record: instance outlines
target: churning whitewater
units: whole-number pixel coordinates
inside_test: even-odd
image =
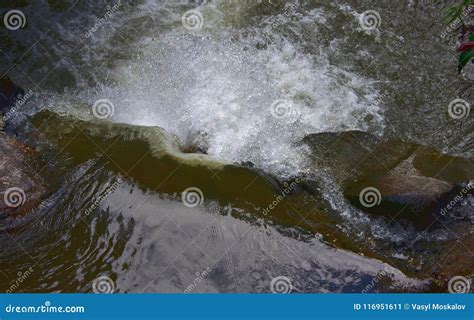
[[[197,141],[202,144],[210,156],[225,162],[248,162],[265,171],[285,177],[297,175],[307,170],[307,151],[301,140],[309,133],[358,129],[380,133],[383,129],[383,110],[375,81],[330,64],[330,55],[336,50],[340,39],[333,39],[329,48],[323,45],[313,44],[313,51],[318,51],[317,55],[309,54],[299,40],[305,36],[305,27],[309,25],[319,28],[325,24],[325,12],[321,10],[302,11],[295,3],[297,11],[287,10],[258,24],[235,28],[227,22],[241,18],[245,3],[232,3],[235,10],[222,11],[224,1],[201,5],[198,9],[202,12],[203,30],[188,30],[172,20],[156,29],[137,25],[139,35],[125,46],[104,32],[91,45],[98,48],[105,46],[115,55],[130,57],[115,61],[105,80],[94,88],[81,89],[76,98],[90,105],[99,99],[109,99],[115,108],[111,121],[147,126],[159,126],[178,136],[185,146]],[[114,29],[122,28],[149,11],[140,7],[134,12],[113,17]],[[151,18],[170,14],[171,4],[159,4]],[[272,31],[286,27],[294,35],[288,36]],[[100,74],[101,66],[91,66]]]

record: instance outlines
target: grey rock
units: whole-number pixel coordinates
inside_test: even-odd
[[[456,184],[468,181],[474,178],[474,170],[471,160],[443,154],[437,151],[427,147],[394,139],[382,139],[367,133],[355,131],[340,133],[329,133],[313,134],[306,137],[305,142],[312,148],[314,156],[315,170],[322,167],[328,169],[334,178],[342,187],[345,197],[355,206],[369,213],[383,215],[392,219],[406,218],[421,228],[428,226],[436,219],[436,212],[435,208],[440,207],[440,202],[454,189]],[[367,188],[378,190],[380,196],[375,201],[375,205],[364,203],[360,200]]]

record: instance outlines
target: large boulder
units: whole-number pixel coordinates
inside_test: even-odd
[[[32,150],[4,133],[0,131],[0,218],[15,215],[22,215],[39,203],[45,192],[45,185],[41,177],[33,171],[28,163],[28,158],[31,156]]]
[[[460,184],[468,182],[474,178],[474,172],[472,162],[468,159],[446,155],[427,147],[414,144],[395,139],[381,139],[370,134],[358,131],[351,131],[342,133],[329,133],[313,134],[306,137],[305,141],[313,150],[314,158],[317,168],[328,168],[334,178],[342,187],[345,196],[352,204],[369,213],[378,214],[394,219],[404,218],[410,220],[416,227],[425,228],[437,220],[438,216],[443,213],[439,210],[450,202],[451,195],[458,191]],[[468,193],[473,191],[469,188]]]

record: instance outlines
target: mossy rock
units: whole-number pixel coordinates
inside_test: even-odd
[[[368,213],[382,215],[390,219],[407,219],[420,229],[425,228],[437,220],[437,209],[448,200],[455,189],[457,184],[474,179],[474,170],[471,159],[467,159],[443,154],[431,148],[395,139],[383,139],[364,132],[355,131],[340,133],[329,133],[313,134],[306,137],[304,141],[312,148],[314,156],[315,170],[322,168],[329,169],[333,177],[341,186],[345,196],[353,205]],[[374,205],[360,200],[366,191],[375,189],[379,193]]]

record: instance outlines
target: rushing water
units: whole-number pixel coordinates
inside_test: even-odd
[[[3,69],[16,83],[36,94],[20,109],[20,134],[44,152],[42,168],[50,183],[50,196],[33,213],[1,235],[4,246],[0,259],[5,280],[0,273],[1,289],[7,291],[18,272],[34,269],[17,291],[91,291],[92,281],[102,274],[113,278],[117,292],[184,292],[193,283],[195,292],[269,292],[271,280],[279,276],[290,277],[295,292],[360,292],[369,285],[372,291],[423,290],[425,281],[410,278],[386,262],[392,257],[405,259],[398,248],[418,239],[415,231],[388,227],[347,204],[334,182],[322,172],[314,172],[309,149],[300,142],[310,133],[357,130],[410,140],[447,152],[472,157],[472,125],[453,121],[446,112],[450,101],[459,96],[472,101],[472,91],[464,90],[467,83],[455,75],[456,61],[452,43],[434,40],[444,29],[439,3],[413,0],[394,3],[375,1],[253,1],[241,0],[193,1],[34,1],[22,8],[28,19],[27,28],[21,32],[0,34]],[[199,141],[212,161],[223,164],[244,163],[283,182],[312,173],[324,180],[317,210],[326,210],[337,221],[332,228],[367,242],[385,241],[389,259],[384,262],[327,243],[318,232],[307,232],[293,220],[274,223],[253,217],[256,209],[240,199],[234,203],[223,201],[227,190],[218,191],[197,208],[184,207],[177,190],[148,188],[146,178],[131,179],[103,164],[104,154],[81,161],[55,151],[46,140],[34,136],[26,118],[46,109],[81,120],[90,119],[90,107],[99,99],[109,99],[115,111],[107,121],[159,128],[177,136],[186,148]],[[202,28],[194,31],[183,27],[182,14],[196,8],[202,15]],[[379,29],[365,30],[359,22],[362,11],[376,10],[381,18]],[[111,152],[113,158],[141,157],[134,148],[120,154]],[[316,204],[307,199],[297,208],[312,211]],[[150,175],[159,176],[160,166],[146,166]],[[184,177],[175,185],[192,186],[192,178]],[[283,117],[277,116],[278,106],[288,113]],[[52,128],[60,130],[62,124],[50,121]],[[379,281],[381,271],[392,276]],[[232,186],[232,179],[223,174],[224,181]],[[431,239],[447,236],[436,232]],[[263,185],[256,192],[267,192]]]

